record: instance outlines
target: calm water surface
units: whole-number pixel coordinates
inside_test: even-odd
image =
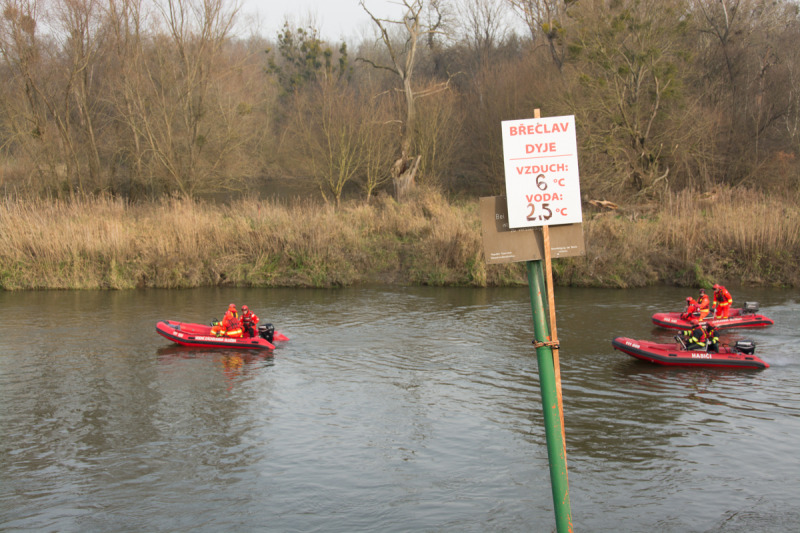
[[[358,288],[338,290],[205,289],[174,291],[0,293],[0,531],[278,531],[282,532],[427,531],[553,531],[555,526],[527,289]],[[560,289],[556,292],[572,512],[576,531],[689,532],[800,531],[800,352],[800,291],[734,289],[735,303],[754,299],[777,324],[770,328],[723,334],[726,340],[753,339],[770,368],[765,371],[668,369],[639,361],[610,348],[613,336],[670,339],[673,334],[651,326],[653,312],[678,309],[689,292],[671,287],[634,290]],[[203,323],[220,316],[229,302],[246,303],[291,338],[271,354],[179,348],[156,334],[153,326],[161,318]]]

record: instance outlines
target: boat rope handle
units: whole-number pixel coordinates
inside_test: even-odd
[[[532,343],[536,349],[546,346],[548,346],[557,350],[560,349],[559,342],[557,339],[552,341],[546,341],[542,342],[534,339]]]

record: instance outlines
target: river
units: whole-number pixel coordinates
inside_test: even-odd
[[[0,405],[0,531],[108,532],[243,531],[307,532],[406,531],[554,531],[555,525],[527,287],[498,289],[367,287],[330,290],[290,289],[233,289],[1,292]],[[610,348],[614,336],[670,339],[673,333],[655,328],[649,319],[654,312],[680,309],[689,290],[661,287],[629,290],[557,288],[556,296],[572,516],[576,532],[780,532],[800,529],[800,352],[800,290],[734,288],[735,304],[757,300],[774,327],[723,333],[723,340],[752,339],[770,368],[760,371],[660,367],[639,361]],[[221,316],[229,302],[245,303],[291,339],[269,353],[185,349],[174,345],[154,332],[160,318],[202,323]]]

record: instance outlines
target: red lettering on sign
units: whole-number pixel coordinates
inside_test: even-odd
[[[526,146],[526,153],[539,153],[556,152],[556,147],[555,142],[548,143],[528,144]]]
[[[545,123],[527,124],[521,124],[517,126],[509,126],[509,136],[524,135],[545,134],[556,133],[560,133],[568,131],[569,123],[565,122],[563,123],[557,123],[549,124]]]
[[[559,201],[564,199],[562,194],[561,196],[557,193],[535,193],[537,194],[525,195],[525,197],[528,203],[537,202],[542,202]]]
[[[551,173],[567,171],[567,165],[563,163],[552,163],[554,164],[536,165],[515,166],[518,175],[534,175],[542,173]]]

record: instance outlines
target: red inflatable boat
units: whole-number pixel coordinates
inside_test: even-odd
[[[273,324],[264,324],[258,325],[258,336],[236,338],[222,336],[218,337],[211,333],[211,326],[207,325],[166,320],[156,323],[156,332],[179,345],[202,348],[213,348],[218,347],[248,349],[267,349],[271,350],[275,348],[273,342],[289,340],[286,336],[274,330]]]
[[[744,328],[766,327],[774,324],[773,320],[763,315],[757,313],[759,306],[757,302],[746,302],[744,308],[730,308],[728,318],[709,318],[702,322],[709,323],[719,329]],[[676,312],[666,312],[662,313],[657,313],[652,316],[653,323],[658,326],[669,329],[676,329],[683,330],[690,329],[691,325],[688,320],[681,318],[682,313]]]
[[[756,369],[764,369],[770,366],[754,354],[755,348],[755,343],[751,341],[739,341],[732,347],[723,345],[719,349],[719,353],[704,351],[688,351],[680,341],[672,344],[664,344],[621,337],[617,337],[611,342],[614,348],[633,357],[656,364],[671,366],[689,366],[719,368]]]

